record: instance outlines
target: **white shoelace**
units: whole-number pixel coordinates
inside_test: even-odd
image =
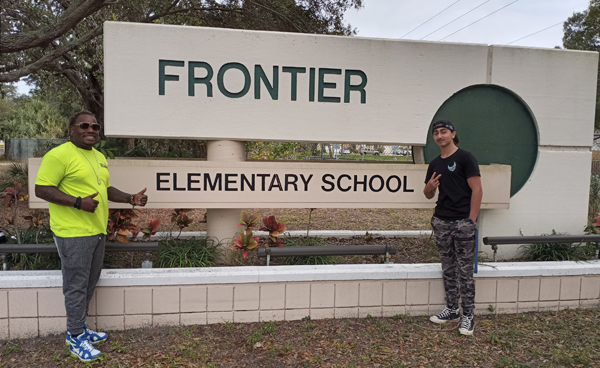
[[[446,307],[438,316],[440,318],[444,318],[448,317],[452,314],[456,312],[455,311]]]
[[[471,322],[473,318],[472,316],[463,316],[462,319],[461,324],[461,328],[465,329],[469,329],[471,325]]]

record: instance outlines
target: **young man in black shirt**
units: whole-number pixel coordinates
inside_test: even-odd
[[[428,199],[432,199],[439,188],[439,194],[434,214],[431,221],[441,259],[447,307],[440,313],[429,318],[433,323],[444,323],[458,320],[460,316],[459,305],[459,295],[462,301],[462,319],[459,332],[464,335],[472,335],[474,327],[473,315],[475,291],[473,276],[474,267],[476,222],[482,199],[482,191],[480,173],[477,161],[472,154],[457,147],[458,141],[457,134],[451,122],[446,120],[438,120],[432,126],[433,138],[442,151],[440,155],[431,161],[426,175],[424,193]]]

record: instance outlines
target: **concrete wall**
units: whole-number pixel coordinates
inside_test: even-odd
[[[539,153],[537,163],[530,178],[523,188],[511,198],[509,210],[483,210],[479,220],[480,236],[501,236],[540,235],[544,233],[551,233],[553,229],[561,233],[582,234],[587,221],[591,159],[591,147],[593,140],[593,124],[595,111],[596,73],[599,54],[586,52],[497,46],[491,46],[488,82],[506,87],[519,95],[530,107],[537,121],[539,138]],[[517,255],[519,245],[499,246],[498,259],[510,259]],[[484,246],[483,251],[491,254],[488,248]]]
[[[152,136],[214,139],[375,143],[425,145],[431,118],[446,99],[467,86],[486,83],[502,86],[516,93],[528,104],[537,122],[539,149],[538,160],[529,181],[511,200],[510,209],[483,210],[479,219],[480,236],[537,235],[554,231],[580,235],[586,225],[596,93],[598,53],[566,50],[375,39],[216,29],[212,28],[149,25],[108,22],[105,27],[106,134],[118,136]],[[240,62],[249,68],[260,64],[271,78],[271,66],[292,66],[362,70],[368,77],[366,102],[330,103],[309,101],[307,74],[298,74],[298,101],[292,101],[289,96],[291,77],[280,70],[280,99],[270,99],[263,85],[261,98],[257,99],[252,90],[240,98],[224,97],[213,85],[214,96],[208,98],[205,85],[196,85],[197,93],[190,97],[188,90],[188,61],[199,60],[210,63],[215,71],[226,62]],[[167,74],[178,75],[179,81],[167,81],[165,95],[159,95],[159,59],[180,60],[186,66],[168,68]],[[239,71],[223,82],[234,92],[244,85]],[[518,246],[502,246],[499,253],[500,260],[517,256]],[[337,82],[337,89],[327,89],[328,93],[340,96],[343,77],[328,75],[327,82]]]
[[[164,269],[104,270],[90,306],[88,326],[102,330],[121,330],[151,326],[168,325],[172,326],[231,322],[290,321],[309,316],[313,319],[335,318],[390,317],[397,314],[426,315],[437,313],[445,306],[440,264],[398,265],[387,265],[285,266],[263,267],[238,267],[195,269]],[[476,276],[476,314],[488,314],[490,304],[496,313],[516,313],[574,308],[600,307],[600,262],[585,263],[565,262],[523,263],[500,263],[481,265]],[[0,339],[13,339],[66,333],[66,317],[62,295],[60,271],[0,272]]]

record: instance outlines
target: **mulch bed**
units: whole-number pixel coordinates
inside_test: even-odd
[[[600,367],[600,309],[588,309],[511,315],[495,315],[476,317],[475,336],[467,337],[457,333],[458,324],[436,325],[428,321],[427,317],[413,317],[409,315],[398,315],[393,318],[377,318],[300,321],[237,324],[231,323],[202,326],[146,328],[121,332],[112,331],[108,341],[98,347],[104,354],[99,362],[85,365],[69,355],[64,343],[64,335],[0,342],[0,367],[213,367],[259,367],[270,368],[293,367],[492,367],[500,368],[549,367]]]

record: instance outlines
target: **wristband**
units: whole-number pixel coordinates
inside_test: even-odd
[[[81,197],[77,197],[74,204],[74,208],[75,208],[79,210],[81,209],[82,198]]]
[[[132,206],[136,206],[135,205],[134,195],[132,194],[130,194],[130,203]]]

